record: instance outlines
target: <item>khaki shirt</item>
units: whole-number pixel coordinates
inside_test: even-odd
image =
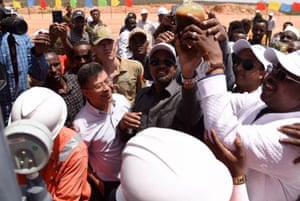
[[[113,78],[113,92],[122,94],[132,103],[134,102],[137,92],[145,86],[145,82],[143,80],[143,75],[144,71],[143,67],[141,63],[135,60],[134,60],[119,58],[121,62],[120,67],[120,68],[117,73]]]

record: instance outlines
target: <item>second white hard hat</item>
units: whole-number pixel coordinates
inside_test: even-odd
[[[121,178],[121,182],[116,195],[117,201],[197,201],[201,200],[208,201],[229,201],[232,191],[232,178],[226,166],[215,158],[213,154],[205,144],[193,137],[175,130],[159,128],[148,128],[139,133],[128,142],[122,156]]]

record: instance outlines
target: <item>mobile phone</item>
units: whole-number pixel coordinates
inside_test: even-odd
[[[62,11],[60,10],[53,10],[52,13],[52,22],[55,23],[62,23],[63,22],[63,18]]]

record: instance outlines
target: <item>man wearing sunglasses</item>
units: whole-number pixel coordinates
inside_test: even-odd
[[[149,54],[149,69],[151,76],[153,79],[153,84],[149,87],[143,88],[137,95],[132,110],[134,113],[126,113],[121,123],[124,127],[131,128],[136,132],[137,132],[149,127],[153,127],[170,128],[188,133],[198,137],[202,134],[201,113],[200,107],[198,103],[199,99],[197,97],[197,87],[193,79],[187,79],[191,75],[182,74],[183,82],[182,87],[177,83],[175,78],[176,66],[176,53],[174,47],[166,43],[159,43],[153,46]]]
[[[213,128],[216,132],[221,142],[230,150],[234,150],[234,140],[238,135],[245,152],[245,175],[236,175],[234,180],[247,177],[247,191],[249,195],[249,200],[254,201],[264,201],[268,200],[277,201],[292,201],[298,198],[300,190],[300,179],[299,174],[300,168],[298,165],[294,165],[292,161],[299,156],[299,148],[284,144],[279,142],[280,138],[288,137],[277,129],[283,125],[295,123],[300,121],[300,52],[296,52],[286,55],[274,49],[267,49],[264,53],[265,58],[273,65],[263,83],[262,90],[261,99],[251,93],[237,94],[234,96],[227,91],[224,70],[222,67],[222,53],[217,42],[211,36],[207,35],[207,31],[205,27],[205,22],[194,19],[199,26],[193,26],[187,27],[183,33],[181,40],[185,40],[185,36],[194,35],[190,32],[196,32],[197,39],[194,44],[197,49],[197,53],[187,53],[181,50],[180,46],[176,46],[181,67],[187,71],[194,72],[196,65],[201,57],[205,55],[210,66],[206,72],[204,77],[198,83],[199,94],[204,115],[205,128],[209,130]]]
[[[232,92],[237,92],[241,93],[246,92],[252,92],[257,90],[260,95],[261,89],[260,87],[263,81],[266,74],[267,66],[271,64],[264,57],[265,46],[259,45],[251,45],[248,41],[244,39],[240,39],[234,43],[233,48],[232,61],[233,59],[233,69],[235,76],[235,84]]]
[[[88,42],[82,41],[84,42],[79,42],[74,45],[72,50],[71,53],[71,61],[70,59],[71,64],[71,68],[68,72],[68,73],[77,75],[77,73],[81,66],[82,66],[93,61],[92,47]]]

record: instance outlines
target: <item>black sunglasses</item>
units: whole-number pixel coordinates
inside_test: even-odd
[[[267,68],[267,72],[271,75],[276,79],[280,81],[288,80],[298,83],[296,84],[300,84],[300,80],[296,80],[296,79],[290,76],[283,70],[282,69],[280,65],[274,67],[271,65],[270,64]]]
[[[236,55],[234,54],[232,55],[233,67],[237,67],[238,65],[242,64],[243,68],[248,71],[252,70],[254,66],[254,64],[252,60],[251,59],[247,59],[243,60],[239,57]]]
[[[175,61],[172,59],[167,58],[162,60],[156,59],[150,59],[150,65],[155,66],[159,66],[157,65],[163,64],[167,66],[167,67],[171,67],[171,66],[175,65]]]
[[[78,55],[74,56],[74,59],[78,61],[81,61],[81,59],[87,60],[91,58],[91,54],[88,54],[84,55],[80,55],[82,56]]]

